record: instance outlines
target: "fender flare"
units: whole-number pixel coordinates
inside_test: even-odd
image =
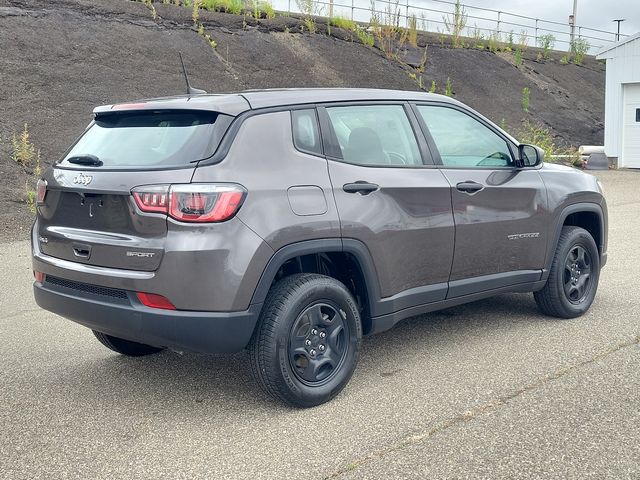
[[[268,262],[259,280],[250,303],[255,304],[264,302],[273,281],[280,267],[287,261],[298,256],[313,254],[335,252],[345,252],[354,256],[364,278],[369,312],[373,314],[380,299],[380,289],[374,262],[368,249],[361,241],[353,239],[328,238],[298,242],[284,246],[275,252]]]
[[[575,213],[587,212],[596,214],[598,218],[600,231],[600,240],[601,244],[597,245],[601,258],[603,253],[605,234],[605,224],[602,206],[596,203],[577,203],[566,206],[556,218],[554,225],[553,236],[553,242],[548,245],[542,279],[547,280],[556,250],[564,223],[568,216]]]

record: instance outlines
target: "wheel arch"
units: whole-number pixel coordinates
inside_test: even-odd
[[[282,277],[284,268],[293,261],[297,261],[300,265],[296,272],[323,273],[304,266],[302,260],[313,257],[327,259],[335,264],[337,268],[329,275],[343,282],[359,302],[363,327],[363,333],[368,333],[371,329],[371,317],[380,299],[380,291],[375,268],[370,252],[362,242],[352,239],[328,238],[298,242],[284,246],[274,253],[268,262],[259,280],[250,304],[260,304],[264,302],[272,285]],[[347,279],[338,272],[353,274]],[[351,267],[358,271],[350,271]]]
[[[563,227],[568,225],[581,227],[588,231],[593,237],[597,247],[601,262],[602,263],[605,246],[606,234],[605,230],[606,226],[603,208],[598,203],[579,203],[566,206],[557,217],[553,234],[553,241],[547,250],[544,273],[544,280],[548,277],[551,266],[561,233]]]

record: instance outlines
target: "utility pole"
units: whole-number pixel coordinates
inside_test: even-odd
[[[570,32],[570,39],[572,46],[575,38],[575,27],[577,23],[577,0],[573,0],[573,11],[572,16],[571,14],[569,18]]]
[[[617,22],[617,28],[616,41],[619,41],[620,37],[620,23],[626,20],[624,19],[614,19],[613,22]]]

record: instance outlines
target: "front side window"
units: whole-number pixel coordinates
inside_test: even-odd
[[[335,132],[342,155],[344,161],[352,164],[372,166],[417,166],[423,164],[416,138],[404,109],[402,105],[360,105],[356,106],[332,107],[326,108],[329,118]]]
[[[432,136],[440,154],[443,165],[457,167],[502,167],[513,166],[513,161],[507,142],[501,137],[482,123],[470,116],[458,110],[447,107],[422,105],[417,108]]]

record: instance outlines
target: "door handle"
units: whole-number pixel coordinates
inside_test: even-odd
[[[461,182],[456,185],[456,190],[469,194],[473,194],[478,192],[484,189],[484,185],[473,181],[468,181],[464,182]]]
[[[343,185],[343,190],[347,193],[359,193],[363,195],[367,195],[372,192],[379,190],[379,185],[371,183],[364,181],[357,181],[353,183],[348,183]]]

